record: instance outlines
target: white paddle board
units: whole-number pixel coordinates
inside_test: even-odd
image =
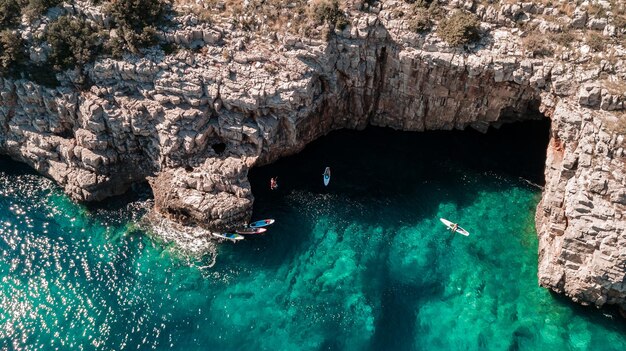
[[[326,167],[324,172],[323,175],[323,181],[325,186],[328,186],[330,181],[331,175],[330,167]]]
[[[440,218],[440,221],[445,225],[451,230],[454,228],[455,223],[452,222],[443,218]],[[469,232],[459,226],[458,225],[455,231],[460,234],[465,236],[469,236]]]

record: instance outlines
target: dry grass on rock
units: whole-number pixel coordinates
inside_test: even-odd
[[[207,0],[199,2],[194,0],[175,0],[175,7],[181,11],[186,11],[194,14],[200,21],[212,23],[231,23],[243,30],[258,34],[281,33],[289,33],[309,36],[321,35],[320,31],[314,30],[319,26],[325,24],[333,27],[344,28],[348,23],[344,10],[347,5],[347,0],[295,0],[291,1],[275,0],[250,0],[246,6],[242,0]]]

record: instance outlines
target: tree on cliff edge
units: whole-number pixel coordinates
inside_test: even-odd
[[[480,38],[479,31],[480,21],[474,14],[462,11],[455,11],[450,17],[442,19],[438,24],[437,35],[452,46],[464,45],[477,40]]]
[[[15,32],[10,30],[0,31],[0,76],[3,76],[9,73],[26,58],[25,51],[22,38]]]
[[[85,64],[91,60],[98,51],[98,36],[95,30],[85,21],[70,15],[60,17],[57,21],[50,24],[46,31],[46,40],[50,46],[51,50],[47,61],[52,64],[55,70],[62,70]]]
[[[156,44],[157,40],[156,32],[157,34],[156,26],[163,21],[171,5],[169,1],[161,0],[111,0],[105,7],[104,11],[113,19],[113,24],[116,29],[116,35],[111,37],[110,47],[113,54],[116,55],[127,50],[137,53],[139,48]]]
[[[0,28],[5,29],[3,28],[8,28],[18,24],[19,23],[20,9],[20,4],[15,0],[0,0]]]

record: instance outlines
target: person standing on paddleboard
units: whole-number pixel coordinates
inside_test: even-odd
[[[325,186],[329,186],[328,185],[330,181],[331,174],[330,167],[326,167],[324,172],[323,175],[323,181]]]

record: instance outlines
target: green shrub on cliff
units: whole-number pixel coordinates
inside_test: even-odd
[[[310,13],[313,20],[319,24],[324,23],[324,22],[337,28],[341,29],[345,28],[349,24],[344,13],[340,8],[338,0],[316,0],[311,4]]]
[[[104,45],[104,48],[106,52],[114,57],[119,58],[126,52],[139,53],[140,48],[148,47],[158,43],[157,30],[153,27],[145,27],[142,31],[138,33],[132,30],[121,28],[116,29],[115,36],[110,36]]]
[[[116,29],[116,36],[113,42],[109,43],[112,53],[128,50],[132,52],[138,52],[138,48],[154,45],[157,41],[156,31],[156,26],[164,21],[170,5],[169,1],[161,0],[114,0],[105,5],[104,11],[113,18],[113,24]]]
[[[437,35],[452,46],[463,45],[475,41],[479,39],[479,30],[480,22],[477,17],[473,14],[461,11],[458,11],[453,13],[450,17],[442,19],[439,23],[437,30]]]
[[[17,0],[0,0],[0,28],[8,28],[18,24],[20,15],[20,5]]]
[[[19,23],[22,15],[26,15],[27,18],[32,19],[43,14],[51,7],[57,6],[64,2],[61,0],[0,0],[0,29],[3,29],[15,26]]]
[[[114,0],[105,5],[105,12],[111,15],[116,25],[123,27],[130,28],[138,32],[148,26],[152,26],[157,24],[164,19],[169,3],[169,2],[161,0]]]
[[[417,8],[410,14],[407,20],[408,26],[410,31],[420,33],[429,30],[432,26],[432,22],[430,18],[430,15],[429,11],[423,8]]]
[[[20,0],[25,5],[23,12],[27,17],[32,18],[39,16],[45,13],[49,8],[60,5],[64,0]]]
[[[22,39],[18,34],[10,30],[7,29],[0,32],[0,75],[5,75],[11,72],[14,68],[25,60],[25,51]]]
[[[55,70],[61,70],[85,64],[91,60],[97,52],[99,48],[99,40],[96,31],[84,20],[68,15],[61,17],[47,27],[45,38],[47,42],[51,47],[51,51],[48,57],[48,62],[53,65]]]
[[[26,15],[27,18],[35,18],[45,13],[49,8],[60,5],[64,0],[0,0],[0,28],[8,28],[16,25],[19,23],[21,15]]]
[[[552,57],[554,54],[554,50],[552,49],[549,41],[545,35],[535,33],[531,33],[522,39],[522,46],[526,52],[530,54],[530,56],[535,58],[542,57]]]
[[[430,30],[432,27],[434,22],[443,18],[447,11],[442,8],[437,1],[429,0],[408,0],[407,2],[411,3],[409,14],[407,21],[409,30],[419,33]]]

